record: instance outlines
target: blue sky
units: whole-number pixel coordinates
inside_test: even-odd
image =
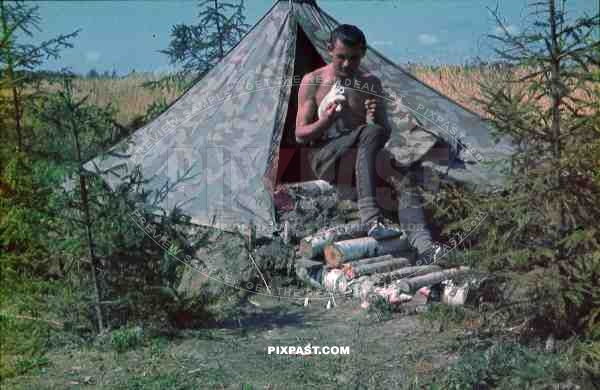
[[[318,5],[342,23],[356,24],[365,32],[368,42],[395,62],[401,63],[414,62],[433,64],[448,63],[464,63],[476,57],[489,58],[491,41],[485,35],[494,32],[496,27],[488,9],[497,7],[512,31],[520,31],[528,17],[527,0],[317,0]],[[166,56],[157,51],[168,47],[171,26],[178,23],[192,24],[198,12],[198,2],[189,0],[166,1],[162,0],[141,0],[135,1],[39,1],[42,32],[37,34],[37,39],[45,39],[81,28],[80,36],[73,41],[74,48],[63,51],[61,60],[49,62],[43,68],[52,69],[67,67],[76,72],[84,73],[93,68],[101,71],[114,69],[120,74],[129,73],[133,68],[137,71],[162,72],[172,69]],[[252,25],[273,5],[273,0],[245,0],[247,23]],[[598,0],[571,0],[566,3],[569,11],[574,15],[584,12],[598,13]]]

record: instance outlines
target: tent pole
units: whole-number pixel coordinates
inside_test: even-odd
[[[256,228],[253,222],[249,222],[247,226],[246,233],[246,239],[248,246],[248,250],[253,252],[255,244],[256,240]]]

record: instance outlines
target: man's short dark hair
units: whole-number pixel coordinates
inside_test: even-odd
[[[352,47],[361,46],[366,51],[366,39],[364,33],[357,27],[353,25],[343,24],[336,28],[331,32],[329,45],[332,49],[335,45],[336,41],[338,40],[347,46]]]

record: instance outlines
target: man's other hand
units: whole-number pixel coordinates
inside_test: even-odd
[[[373,98],[371,98],[365,100],[366,117],[366,122],[369,123],[374,123],[375,121],[375,117],[377,109],[377,99]]]

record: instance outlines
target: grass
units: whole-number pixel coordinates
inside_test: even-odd
[[[6,388],[63,388],[75,383],[82,385],[88,383],[98,388],[137,389],[191,389],[195,388],[254,389],[320,388],[325,389],[352,388],[399,388],[416,366],[421,377],[428,377],[434,366],[438,367],[445,361],[443,349],[448,347],[448,334],[420,326],[415,317],[403,317],[393,312],[389,322],[374,318],[363,311],[356,311],[356,302],[341,303],[336,310],[327,310],[317,302],[307,309],[285,303],[279,308],[284,316],[303,317],[303,323],[277,324],[268,323],[255,327],[228,329],[202,329],[183,332],[176,338],[166,338],[147,335],[134,347],[122,348],[120,352],[96,343],[84,343],[73,348],[54,348],[44,354],[47,364],[35,366],[34,362],[30,362],[31,370],[11,378],[6,378],[3,384]],[[337,355],[287,356],[267,354],[267,346],[305,345],[349,345],[351,355]],[[119,338],[130,339],[131,329],[119,334]]]
[[[421,318],[425,321],[431,323],[442,323],[448,325],[461,325],[468,319],[475,317],[470,311],[463,306],[454,306],[442,304],[432,304],[427,311],[421,314]]]
[[[46,366],[50,364],[50,362],[48,358],[44,356],[39,356],[35,357],[21,357],[17,359],[16,364],[16,372],[18,375],[22,375],[34,369],[38,369]]]
[[[174,88],[156,88],[154,89],[143,87],[144,83],[158,80],[161,75],[141,74],[134,74],[121,78],[79,78],[75,80],[74,85],[78,98],[88,95],[87,103],[103,107],[110,104],[117,108],[117,114],[115,119],[120,123],[126,124],[132,121],[136,117],[145,113],[152,104],[160,99],[165,99],[168,105],[177,98],[184,91]],[[51,91],[59,87],[52,86],[47,89]]]
[[[489,117],[481,104],[475,100],[483,98],[479,85],[484,82],[497,77],[505,72],[513,81],[512,93],[522,88],[531,86],[531,81],[518,81],[533,70],[521,67],[508,70],[500,70],[495,68],[481,67],[467,67],[459,65],[444,65],[436,67],[418,65],[411,68],[412,73],[422,81],[460,104],[484,117]],[[586,102],[593,101],[594,97],[587,94],[583,89],[579,88],[572,93],[574,98]],[[551,102],[550,97],[544,96],[536,104],[542,111],[550,108]],[[579,107],[580,114],[591,112],[591,108],[586,109]],[[579,80],[568,81],[569,86],[574,86]],[[542,76],[533,79],[543,84]],[[593,83],[588,81],[587,88],[592,89]]]
[[[458,66],[446,65],[438,67],[422,66],[418,65],[411,67],[411,72],[420,80],[457,102],[481,115],[485,115],[483,108],[476,103],[473,98],[482,98],[479,89],[479,83],[490,76],[488,70],[476,68],[469,68],[462,66]]]
[[[2,375],[2,386],[7,389],[60,388],[85,385],[103,389],[186,389],[205,388],[234,389],[341,388],[456,389],[471,388],[475,384],[485,384],[497,388],[544,388],[569,381],[582,384],[597,369],[598,343],[580,343],[575,346],[560,345],[557,353],[546,353],[539,348],[522,345],[511,339],[478,336],[468,325],[476,322],[475,312],[467,307],[436,305],[419,317],[407,316],[380,308],[383,315],[358,309],[358,302],[341,300],[335,310],[324,310],[324,302],[314,302],[307,308],[287,302],[270,301],[272,306],[263,304],[260,309],[240,308],[241,328],[219,328],[182,331],[172,338],[158,336],[136,326],[125,327],[96,338],[75,338],[68,342],[64,331],[53,329],[47,322],[18,320],[3,316],[3,340],[17,340],[10,351],[12,375]],[[303,345],[349,345],[351,355],[327,356],[295,356],[267,355],[267,346]],[[45,297],[51,301],[61,298],[60,291],[47,286],[32,288],[52,294]],[[26,341],[33,342],[33,348],[17,349]],[[40,311],[36,315],[43,317],[49,314]],[[263,323],[254,320],[264,315]]]
[[[30,370],[41,367],[49,363],[46,359],[46,353],[51,349],[68,345],[76,344],[80,338],[77,328],[85,326],[86,319],[79,317],[85,315],[82,308],[85,304],[78,292],[57,281],[42,281],[25,278],[19,278],[3,284],[0,288],[0,380],[23,374]]]

